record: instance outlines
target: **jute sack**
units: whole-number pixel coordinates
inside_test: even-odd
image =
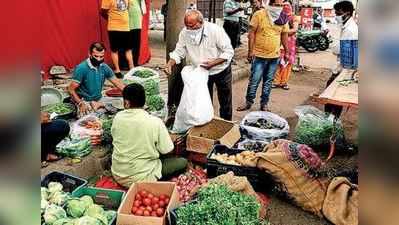
[[[257,165],[257,167],[272,175],[276,182],[280,187],[296,205],[321,217],[322,217],[322,208],[325,195],[327,190],[328,180],[318,178],[318,170],[322,164],[321,160],[313,150],[307,146],[290,141],[281,139],[274,141],[268,145],[262,153],[256,153],[259,158]]]
[[[325,217],[335,225],[358,225],[358,208],[359,204],[358,200],[359,196],[358,186],[350,183],[348,179],[343,177],[335,177],[331,182],[328,187],[327,193],[324,202],[322,211]]]

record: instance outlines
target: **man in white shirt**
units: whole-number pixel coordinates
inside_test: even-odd
[[[220,107],[220,117],[227,120],[232,120],[232,84],[231,61],[234,55],[234,51],[231,45],[230,40],[223,28],[209,22],[205,22],[202,13],[196,10],[191,10],[186,13],[184,20],[185,26],[180,33],[179,38],[174,51],[170,53],[170,59],[167,64],[165,70],[170,75],[173,65],[180,64],[183,59],[186,58],[195,66],[201,66],[209,71],[208,89],[212,100],[213,97],[213,86],[216,85]]]
[[[245,9],[241,8],[241,4],[240,6],[240,0],[225,0],[223,6],[223,12],[224,22],[223,27],[226,32],[230,38],[233,49],[235,49],[238,47],[240,31],[240,14]]]
[[[358,26],[356,22],[353,17],[354,9],[353,3],[350,1],[340,1],[334,5],[334,8],[338,24],[341,28],[340,41],[351,40],[358,40]],[[337,56],[337,66],[333,69],[333,73],[327,82],[327,87],[332,83],[342,70],[342,66],[340,65],[339,58],[340,47],[341,46],[337,45],[334,51]],[[332,113],[337,116],[341,115],[342,107],[329,104],[325,104],[325,111]]]

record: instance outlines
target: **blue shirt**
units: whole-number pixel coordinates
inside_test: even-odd
[[[77,90],[77,94],[86,101],[97,101],[101,99],[103,86],[105,82],[105,79],[111,79],[115,76],[112,70],[108,65],[104,63],[100,64],[98,68],[94,67],[91,63],[89,59],[87,59],[79,64],[75,69],[73,75],[72,80],[80,84]]]

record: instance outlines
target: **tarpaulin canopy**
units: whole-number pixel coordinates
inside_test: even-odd
[[[48,76],[47,74],[52,65],[60,65],[64,66],[68,69],[72,69],[88,56],[88,48],[91,43],[95,41],[101,41],[109,48],[108,34],[106,29],[107,21],[102,18],[100,14],[101,0],[72,0],[68,1],[60,0],[47,1],[42,10],[42,26],[43,34],[41,42],[42,57],[41,70],[45,72],[45,80]],[[148,41],[149,13],[144,15],[143,22],[140,53],[139,64],[145,64],[150,58],[150,51]],[[107,51],[105,62],[112,66],[110,55],[110,51]],[[147,12],[149,12],[150,4],[150,0],[146,0]]]

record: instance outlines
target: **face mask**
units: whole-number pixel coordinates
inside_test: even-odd
[[[201,41],[201,39],[203,27],[193,30],[191,30],[187,29],[187,33],[188,37],[190,43],[194,45],[199,45]]]
[[[90,59],[91,64],[95,67],[98,67],[102,62],[103,64],[104,60],[98,60],[95,58],[91,56]]]

